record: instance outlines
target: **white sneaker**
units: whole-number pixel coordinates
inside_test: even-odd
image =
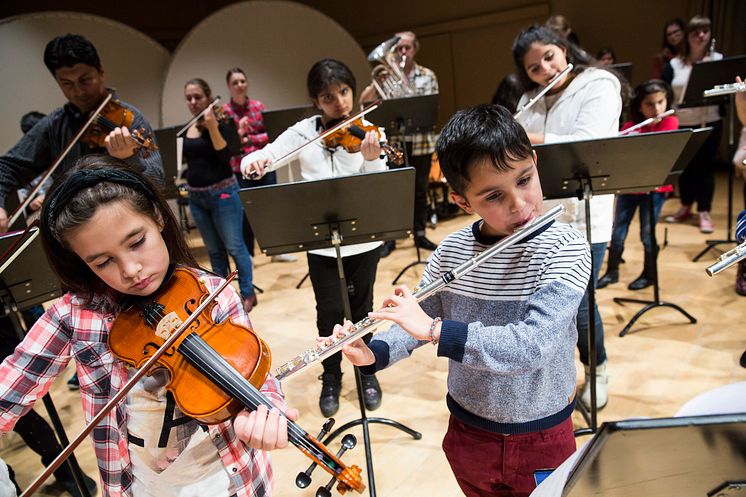
[[[282,254],[278,255],[275,255],[271,257],[271,262],[296,262],[297,258],[294,256],[290,254]]]
[[[608,401],[608,384],[609,376],[607,372],[607,361],[603,361],[605,362],[597,366],[596,371],[596,404],[598,409],[604,408]],[[586,407],[590,409],[591,400],[590,383],[590,368],[585,365],[585,383],[583,387],[580,400]]]

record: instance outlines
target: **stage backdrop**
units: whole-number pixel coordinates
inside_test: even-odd
[[[160,92],[170,55],[159,43],[127,25],[101,17],[69,12],[44,12],[13,17],[0,21],[0,66],[3,76],[0,80],[0,92],[3,96],[3,111],[0,120],[0,153],[5,153],[22,136],[19,123],[22,115],[31,110],[47,113],[67,102],[51,75],[43,63],[43,52],[47,42],[57,36],[69,33],[81,34],[91,40],[96,47],[102,62],[107,85],[116,88],[119,97],[139,108],[155,128],[160,126]]]

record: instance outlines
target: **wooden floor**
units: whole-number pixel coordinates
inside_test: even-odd
[[[685,402],[700,393],[722,385],[746,380],[746,370],[738,366],[738,359],[746,347],[746,338],[742,325],[746,300],[734,292],[734,268],[711,279],[704,270],[720,252],[712,250],[696,264],[691,259],[705,247],[705,239],[725,239],[726,214],[724,177],[717,183],[719,196],[712,212],[717,231],[711,236],[701,235],[695,225],[657,225],[659,243],[667,236],[668,245],[660,253],[661,300],[677,304],[696,317],[699,323],[693,325],[671,308],[657,308],[645,314],[626,338],[617,335],[641,306],[636,304],[621,306],[612,302],[614,297],[652,298],[652,289],[631,293],[625,287],[641,270],[642,250],[635,220],[627,242],[620,282],[597,293],[603,319],[610,376],[608,407],[599,412],[599,422],[635,417],[665,417],[674,415]],[[370,429],[377,495],[392,497],[461,495],[440,447],[449,414],[444,403],[447,360],[435,356],[433,347],[423,347],[408,360],[378,375],[384,392],[382,407],[372,414],[400,422],[422,433],[422,440],[415,440],[395,428],[372,423]],[[273,263],[262,255],[255,258],[255,284],[263,289],[257,308],[251,313],[254,328],[272,348],[275,367],[313,345],[316,333],[314,296],[307,280],[299,290],[294,287],[306,273],[305,255],[293,263]],[[301,376],[287,381],[284,388],[289,404],[301,410],[300,426],[315,435],[323,421],[317,405],[321,367],[315,366]],[[274,454],[277,496],[314,495],[317,486],[327,483],[326,474],[318,470],[310,488],[301,491],[294,486],[295,475],[306,468],[309,461],[297,450],[291,448]],[[38,457],[26,448],[14,433],[0,438],[0,456],[15,468],[21,486],[28,484],[42,470]],[[374,299],[377,305],[392,291],[391,283],[402,268],[416,259],[411,241],[400,241],[392,255],[380,262]],[[73,370],[71,365],[67,374],[57,380],[51,392],[71,438],[81,429],[82,419],[78,393],[68,391],[65,382]],[[346,360],[340,412],[335,416],[339,425],[359,417],[352,371]],[[461,216],[439,223],[427,236],[437,242],[451,232],[473,222],[473,217]],[[361,465],[367,478],[361,429],[352,429],[360,445],[344,457],[345,463]],[[95,474],[95,463],[90,445],[86,443],[75,453],[88,474]],[[401,281],[414,287],[424,265],[407,271]],[[62,489],[48,484],[37,494],[45,496],[62,495]],[[678,200],[667,201],[662,216],[677,210]],[[740,184],[736,186],[736,214],[741,204]],[[573,417],[577,428],[585,424],[578,413]],[[578,385],[582,383],[582,369],[578,367]],[[329,445],[336,452],[338,439]],[[200,248],[201,260],[205,261],[204,250]],[[201,242],[192,232],[196,246]],[[733,245],[720,245],[729,250]]]

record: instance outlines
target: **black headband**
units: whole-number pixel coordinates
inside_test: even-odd
[[[62,209],[83,189],[94,186],[102,182],[109,182],[124,185],[142,193],[152,200],[156,200],[157,197],[151,186],[138,175],[125,169],[101,168],[80,169],[69,174],[52,192],[44,214],[46,223],[42,223],[42,228],[49,239],[57,238],[53,228],[55,221]]]

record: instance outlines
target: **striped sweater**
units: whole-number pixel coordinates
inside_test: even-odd
[[[572,412],[576,377],[574,355],[577,340],[576,313],[590,276],[590,255],[588,246],[582,235],[569,225],[556,222],[496,255],[421,303],[423,310],[433,317],[440,316],[444,318],[437,355],[449,358],[447,405],[452,414],[465,423],[496,433],[522,433],[546,429],[566,419]],[[479,221],[448,236],[430,258],[421,283],[426,284],[480,253],[499,240],[481,234]],[[369,345],[376,358],[376,363],[361,370],[369,375],[409,356],[415,348],[427,343],[413,338],[395,324],[390,330],[376,334]]]

